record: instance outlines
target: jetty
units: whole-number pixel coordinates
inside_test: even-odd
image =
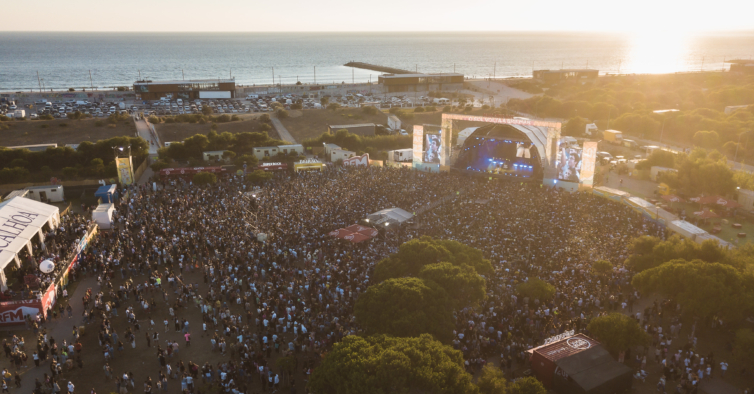
[[[405,70],[389,67],[360,62],[353,62],[353,61],[345,64],[344,66],[363,69],[394,74],[410,74],[414,72]]]

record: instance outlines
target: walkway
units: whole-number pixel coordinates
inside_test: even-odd
[[[157,151],[160,147],[159,142],[154,136],[150,128],[147,123],[143,118],[139,120],[135,120],[135,124],[137,129],[138,135],[144,139],[149,143],[149,156],[157,156]]]
[[[289,142],[291,144],[295,144],[296,141],[285,127],[280,121],[280,120],[275,117],[271,117],[272,123],[279,136],[279,139]]]

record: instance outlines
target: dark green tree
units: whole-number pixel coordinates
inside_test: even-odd
[[[754,280],[750,275],[745,276],[732,266],[718,263],[710,263],[699,260],[688,261],[676,259],[644,271],[634,276],[632,283],[635,288],[644,293],[658,292],[677,301],[686,313],[705,319],[718,316],[727,321],[736,322],[749,315],[754,305]]]
[[[528,281],[518,284],[516,288],[518,294],[522,297],[527,297],[532,301],[536,299],[543,302],[551,299],[555,293],[555,288],[550,284],[538,278],[530,278]]]
[[[517,380],[510,386],[509,393],[512,394],[547,394],[548,392],[541,382],[534,377],[524,377]]]
[[[419,273],[420,278],[433,281],[442,287],[448,293],[456,308],[460,308],[477,305],[485,297],[485,280],[471,267],[464,264],[457,266],[447,262],[430,264],[423,267]]]
[[[591,334],[605,346],[608,350],[614,354],[631,349],[632,347],[646,344],[651,338],[640,326],[638,322],[632,317],[619,313],[612,313],[595,318],[589,323],[588,328]]]
[[[255,184],[263,183],[271,179],[273,175],[271,172],[260,170],[254,170],[253,172],[247,173],[247,180]],[[247,169],[248,172],[248,166]]]
[[[314,371],[308,386],[313,394],[402,394],[425,393],[452,394],[478,394],[478,388],[473,384],[471,375],[465,371],[462,353],[435,340],[429,335],[422,335],[417,338],[398,338],[380,335],[371,337],[348,336],[333,348]]]
[[[480,394],[509,394],[509,385],[502,370],[490,364],[486,364],[482,370],[482,375],[477,379],[477,384]]]
[[[415,337],[425,333],[429,333],[439,340],[447,342],[451,339],[453,327],[452,304],[446,291],[436,283],[416,278],[399,278],[387,280],[381,283],[370,286],[365,293],[359,296],[354,308],[354,314],[358,323],[370,334],[385,334],[404,337]]]
[[[217,177],[214,173],[204,172],[200,172],[195,174],[193,178],[193,183],[198,186],[204,186],[213,184],[217,182]]]

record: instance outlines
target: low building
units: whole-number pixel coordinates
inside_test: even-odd
[[[65,200],[64,195],[64,189],[62,185],[46,185],[42,186],[35,186],[27,187],[28,194],[24,197],[34,200],[46,203],[49,202],[62,202]]]
[[[437,91],[459,90],[463,89],[464,75],[460,73],[449,73],[427,74],[415,73],[417,74],[383,74],[378,77],[378,83],[382,85],[384,93],[404,92]]]
[[[364,123],[362,124],[333,125],[328,125],[328,131],[330,134],[334,134],[338,131],[344,129],[348,131],[349,133],[358,135],[367,136],[375,135],[376,125],[373,123]]]
[[[209,151],[203,152],[203,160],[206,161],[224,161],[223,154],[227,151],[225,150],[220,150],[218,151]]]
[[[277,156],[279,150],[277,146],[269,146],[267,147],[254,147],[254,154],[258,160],[262,160],[266,158],[273,157]]]
[[[599,342],[582,334],[573,335],[573,331],[547,339],[544,345],[527,351],[531,356],[531,369],[537,379],[541,381],[546,388],[558,394],[569,394],[573,393],[594,394],[620,393],[631,389],[633,381],[633,372],[631,368],[615,360]]]
[[[35,152],[45,151],[49,148],[57,148],[57,144],[55,143],[51,143],[53,144],[41,144],[31,145],[13,146],[6,147],[9,149],[26,149],[30,151]]]
[[[299,155],[304,155],[305,153],[305,149],[303,145],[299,144],[292,144],[288,145],[282,145],[278,146],[278,150],[284,154],[289,155],[293,152],[297,153]]]
[[[587,69],[563,69],[559,70],[533,70],[533,79],[548,84],[556,84],[560,82],[569,81],[587,82],[592,83],[598,78],[599,70]]]
[[[332,151],[342,149],[341,147],[335,144],[329,143],[325,143],[324,145],[323,143],[324,152],[326,156],[329,156]]]
[[[411,162],[413,159],[413,148],[409,148],[405,149],[401,149],[388,151],[388,160],[396,162]]]
[[[224,98],[228,99],[236,97],[236,88],[235,79],[205,79],[203,80],[189,80],[155,81],[148,80],[136,81],[133,86],[135,93],[143,100],[160,100],[161,98],[186,99],[192,100],[199,99],[209,99]]]
[[[742,208],[746,210],[754,210],[754,191],[746,189],[738,189],[737,192],[738,192],[737,199],[738,203],[741,204]]]
[[[352,157],[356,155],[356,152],[341,149],[337,149],[335,150],[331,150],[329,156],[328,156],[330,161],[335,162],[339,160],[344,160]]]
[[[730,72],[734,72],[748,74],[754,74],[754,62],[741,62],[739,63],[735,63],[731,64],[730,68]]]

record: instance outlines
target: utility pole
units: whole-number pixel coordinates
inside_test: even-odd
[[[89,70],[90,82],[90,86],[92,90],[93,88],[93,82],[91,72],[91,70]]]
[[[274,67],[272,67],[272,82],[274,87],[275,82],[274,77],[275,76],[274,73]]]
[[[141,79],[141,77],[140,70],[138,70],[139,78],[140,81]]]
[[[314,66],[314,83],[316,86],[316,66]]]
[[[41,93],[42,89],[41,82],[38,70],[37,69],[37,73],[39,88]]]
[[[185,74],[183,68],[182,71],[182,79],[185,80]]]

